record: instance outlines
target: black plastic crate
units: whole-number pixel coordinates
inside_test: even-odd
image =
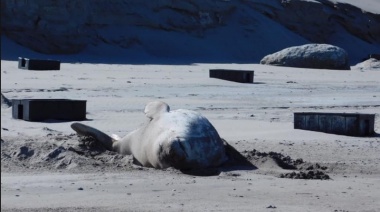
[[[19,69],[36,70],[60,70],[60,61],[58,60],[51,60],[33,59],[19,57],[18,60],[18,67]]]
[[[80,100],[58,99],[13,99],[12,102],[12,117],[16,119],[22,119],[28,121],[43,121],[48,119],[52,119],[70,121],[78,121],[86,119],[86,100]]]
[[[254,71],[244,70],[237,70],[219,69],[211,69],[210,68],[209,73],[210,78],[216,78],[231,81],[243,83],[253,83],[254,79]]]
[[[299,129],[329,133],[334,134],[353,136],[370,136],[375,134],[374,130],[375,116],[374,114],[345,113],[327,113],[305,112],[301,112],[299,113],[294,113],[294,129]]]

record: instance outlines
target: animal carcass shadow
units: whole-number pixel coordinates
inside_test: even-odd
[[[224,142],[225,148],[228,159],[226,162],[219,167],[215,167],[203,169],[179,170],[183,173],[188,175],[201,176],[213,176],[218,175],[222,172],[234,171],[239,170],[255,170],[258,168],[249,161],[238,151],[232,146],[225,141]]]

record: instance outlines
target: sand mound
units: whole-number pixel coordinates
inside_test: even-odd
[[[3,171],[21,171],[25,170],[48,171],[57,171],[70,170],[70,172],[83,172],[101,170],[126,170],[133,169],[132,157],[120,155],[106,150],[99,146],[95,145],[90,138],[82,137],[73,134],[69,135],[64,135],[54,134],[43,138],[39,137],[28,137],[18,140],[14,138],[2,138],[1,143],[1,167]]]
[[[12,106],[12,102],[3,95],[3,93],[1,93],[1,107],[4,108],[8,108]]]
[[[107,150],[90,137],[79,136],[75,134],[65,135],[52,131],[45,137],[25,137],[19,140],[13,138],[2,138],[1,143],[1,167],[3,171],[18,171],[22,172],[27,170],[44,171],[67,171],[76,173],[79,172],[93,172],[98,170],[105,171],[122,171],[143,170],[147,168],[134,165],[132,156],[125,156]],[[307,179],[331,179],[328,175],[323,172],[328,168],[319,165],[307,163],[300,159],[294,160],[288,156],[285,156],[280,153],[272,152],[267,153],[254,150],[241,152],[235,152],[234,158],[239,154],[242,158],[225,165],[219,169],[218,168],[203,170],[192,170],[182,171],[182,173],[193,175],[204,176],[217,175],[223,172],[242,169],[249,170],[255,170],[255,167],[266,169],[272,169],[272,174],[277,177],[284,178]],[[172,169],[165,170],[174,173],[180,173],[180,171]],[[281,170],[293,170],[289,173],[281,173]],[[247,160],[251,168],[247,169],[248,165]]]
[[[259,168],[266,169],[274,169],[295,170],[289,173],[282,173],[275,175],[281,178],[304,179],[312,179],[327,180],[331,178],[326,172],[328,168],[317,163],[313,164],[313,163],[306,162],[301,158],[295,159],[295,160],[288,156],[286,156],[280,153],[274,152],[260,152],[254,149],[250,151],[244,150],[243,154],[250,162]]]

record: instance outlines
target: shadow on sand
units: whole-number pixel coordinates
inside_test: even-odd
[[[37,52],[20,45],[3,35],[1,38],[1,60],[14,61],[16,64],[18,61],[18,57],[47,60],[47,59],[58,60],[64,63],[79,63],[101,64],[134,65],[190,65],[198,63],[225,64],[233,63],[240,64],[245,64],[258,63],[261,58],[237,58],[233,56],[219,53],[214,51],[212,46],[209,53],[200,52],[189,55],[184,55],[179,52],[171,57],[165,55],[165,51],[163,49],[163,54],[152,55],[147,52],[142,50],[124,49],[112,46],[98,47],[93,47],[76,54],[46,54]]]
[[[224,142],[225,144],[226,153],[229,159],[226,163],[219,167],[210,168],[204,169],[180,170],[182,173],[195,176],[214,176],[218,175],[222,172],[226,172],[240,170],[255,170],[258,168],[250,162],[238,151],[233,147],[226,142]]]

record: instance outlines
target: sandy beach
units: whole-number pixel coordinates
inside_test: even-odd
[[[208,118],[223,138],[251,161],[256,168],[252,170],[224,170],[214,176],[195,176],[182,173],[174,169],[161,170],[140,167],[131,163],[131,157],[94,149],[77,150],[80,139],[70,127],[71,122],[58,122],[50,119],[45,122],[29,122],[12,118],[12,108],[2,102],[1,121],[1,211],[309,211],[380,211],[380,174],[379,161],[380,139],[378,133],[372,137],[353,137],[293,129],[293,112],[343,112],[376,114],[375,131],[380,132],[379,110],[380,106],[380,73],[378,69],[352,67],[350,71],[306,69],[266,66],[255,64],[195,64],[173,65],[120,65],[73,63],[61,63],[61,71],[30,71],[17,68],[17,61],[1,60],[1,76],[2,94],[9,99],[38,98],[87,99],[87,119],[84,123],[102,130],[107,133],[122,136],[139,127],[145,120],[143,109],[146,103],[153,100],[165,101],[174,109],[182,108],[198,111]],[[237,83],[208,77],[211,68],[254,70],[254,83]],[[314,167],[313,171],[320,171],[329,176],[330,180],[280,178],[281,174],[306,171],[305,167]],[[255,151],[263,153],[275,152],[292,161],[302,159],[304,165],[294,170],[283,169],[273,157],[254,155]]]

